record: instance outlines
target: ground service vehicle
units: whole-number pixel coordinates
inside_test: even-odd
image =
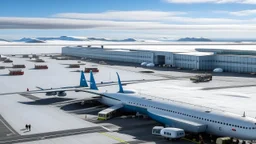
[[[203,74],[201,75],[197,75],[190,78],[191,81],[195,83],[200,82],[205,82],[213,80],[212,79],[212,75],[210,74]]]

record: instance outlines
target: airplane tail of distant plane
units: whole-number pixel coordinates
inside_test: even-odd
[[[40,90],[45,90],[41,87],[37,86],[35,87],[38,88]]]
[[[97,90],[98,90],[94,77],[92,71],[90,71],[90,89]]]
[[[82,87],[88,87],[88,85],[86,81],[86,79],[84,75],[84,73],[85,72],[81,71],[80,84],[79,86]]]
[[[119,74],[116,72],[118,79],[119,91],[117,92],[121,93],[124,93],[123,87],[121,82]]]

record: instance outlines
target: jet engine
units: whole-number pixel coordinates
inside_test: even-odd
[[[46,96],[52,96],[57,95],[57,92],[46,92]]]
[[[59,93],[58,91],[58,96],[63,97],[67,95],[65,91],[60,91]]]

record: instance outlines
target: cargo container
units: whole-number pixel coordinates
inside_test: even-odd
[[[33,68],[38,69],[48,69],[48,66],[46,65],[35,65],[35,67]]]
[[[71,64],[70,63],[69,68],[80,68],[80,65],[78,64]]]
[[[22,64],[15,64],[15,66],[14,64],[12,68],[26,68],[26,66]]]
[[[85,68],[85,71],[83,72],[88,73],[92,70],[92,72],[99,72],[99,69],[97,68]]]
[[[20,70],[10,70],[9,75],[23,75],[24,73],[24,71]]]

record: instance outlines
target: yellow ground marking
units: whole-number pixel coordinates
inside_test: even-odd
[[[115,140],[125,144],[129,144],[129,143],[122,139],[115,136],[109,134],[105,132],[100,132],[100,134],[104,135]]]

